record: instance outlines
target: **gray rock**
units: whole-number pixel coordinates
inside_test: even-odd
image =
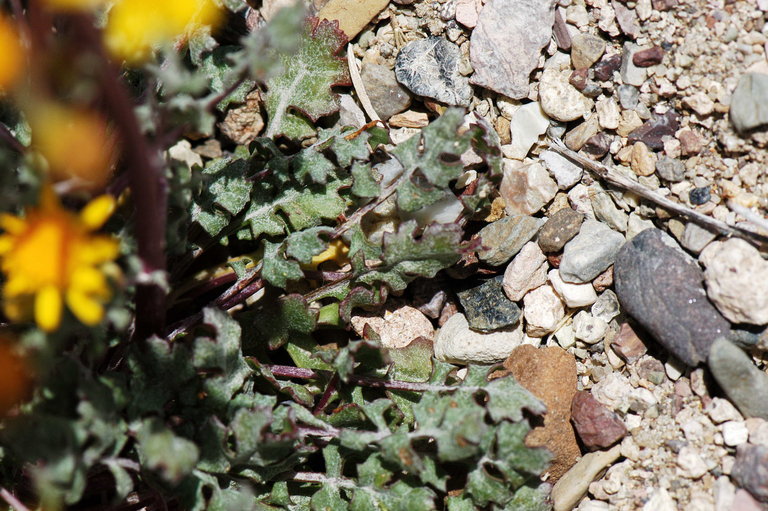
[[[559,252],[565,245],[569,241],[578,234],[585,216],[570,208],[566,207],[555,212],[544,224],[538,234],[538,243],[543,252]]]
[[[464,315],[460,313],[452,315],[437,333],[434,346],[435,357],[439,360],[455,363],[474,363],[489,364],[505,360],[513,350],[523,342],[522,322],[518,323],[517,328],[488,333],[481,333],[471,330]]]
[[[617,87],[617,94],[622,108],[630,110],[633,109],[637,106],[639,99],[639,89],[633,85],[624,84]]]
[[[699,253],[710,243],[717,237],[717,234],[700,226],[693,222],[688,222],[685,227],[681,241],[683,247],[695,254]]]
[[[540,159],[544,162],[550,172],[554,177],[560,190],[565,190],[569,189],[581,179],[584,170],[560,154],[549,150],[545,150],[540,155]]]
[[[529,92],[530,74],[538,65],[541,50],[550,42],[554,20],[555,0],[495,0],[485,3],[480,13],[477,25],[472,32],[470,43],[470,60],[475,71],[472,77],[472,83],[515,99],[527,98]]]
[[[707,299],[703,284],[703,273],[694,260],[681,249],[670,236],[657,229],[647,229],[636,236],[625,245],[619,253],[614,264],[615,289],[623,310],[633,317],[661,344],[687,365],[694,366],[705,360],[712,342],[729,331],[729,324]]]
[[[598,221],[588,220],[583,223],[578,235],[565,245],[559,269],[562,279],[566,282],[582,283],[591,281],[612,264],[625,240],[623,235],[611,229],[606,225]]]
[[[462,306],[470,328],[484,332],[493,331],[513,325],[518,321],[522,313],[521,308],[505,295],[502,285],[502,275],[474,287],[457,293]]]
[[[685,176],[685,164],[680,160],[664,156],[656,161],[656,170],[660,177],[665,180],[671,182],[679,182],[683,180]]]
[[[571,58],[574,69],[588,68],[598,61],[605,51],[606,47],[606,43],[602,38],[586,33],[580,33],[571,38]]]
[[[382,119],[387,120],[392,116],[403,111],[409,107],[411,103],[411,97],[408,91],[402,86],[398,82],[394,72],[388,66],[371,63],[366,63],[364,60],[362,68],[361,76],[365,84],[366,92],[370,99],[373,107],[376,112]]]
[[[768,393],[768,375],[755,366],[750,356],[734,344],[724,338],[718,338],[711,347],[707,361],[709,367],[715,379],[728,397],[745,417],[756,417],[768,420],[768,401],[765,397]]]
[[[738,485],[746,490],[754,497],[763,502],[768,502],[768,447],[761,445],[742,444],[737,447],[735,462],[731,471],[731,475]],[[731,509],[745,509],[741,507],[734,507]]]
[[[634,43],[626,42],[623,47],[622,58],[620,70],[620,75],[623,83],[640,87],[646,79],[647,75],[647,69],[638,67],[633,64],[633,55],[642,49]]]
[[[482,248],[477,251],[478,257],[486,263],[496,266],[504,264],[517,254],[523,246],[534,237],[544,222],[543,219],[522,215],[505,217],[490,224],[480,230],[478,234],[481,240]]]
[[[428,97],[450,105],[469,106],[472,95],[472,91],[467,78],[461,75],[459,71],[460,49],[456,44],[440,37],[431,37],[411,42],[404,46],[396,58],[395,73],[397,80],[416,95]]]
[[[768,123],[768,75],[760,73],[746,73],[741,77],[731,98],[730,109],[730,119],[737,131],[744,132],[757,128]]]
[[[590,194],[590,198],[592,202],[593,210],[597,219],[605,222],[608,226],[617,231],[626,232],[628,225],[628,214],[617,208],[609,193],[596,182],[589,186]]]

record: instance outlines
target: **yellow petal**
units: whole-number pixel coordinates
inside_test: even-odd
[[[119,244],[117,240],[106,236],[93,236],[81,249],[80,260],[86,264],[98,264],[109,261],[114,260],[119,253]]]
[[[0,256],[7,254],[14,246],[14,237],[6,235],[0,235]]]
[[[98,324],[102,319],[104,312],[102,305],[97,301],[89,296],[85,293],[73,290],[69,290],[66,295],[66,299],[68,307],[77,318],[80,321],[84,324],[91,326]]]
[[[23,232],[27,227],[27,223],[24,219],[8,214],[0,214],[0,228],[1,228],[8,233],[13,234],[19,234]]]
[[[32,314],[32,302],[30,294],[24,296],[4,299],[3,304],[3,310],[6,316],[12,321],[17,322],[24,321],[30,318]]]
[[[52,286],[48,286],[38,292],[35,299],[34,310],[35,320],[39,327],[46,332],[50,332],[58,328],[61,320],[62,310],[62,298],[59,290]]]
[[[23,294],[27,294],[30,292],[31,284],[27,278],[22,273],[12,273],[3,288],[3,295],[6,297],[15,297]]]
[[[84,266],[76,269],[73,273],[70,285],[71,289],[84,293],[95,294],[107,298],[109,295],[109,289],[104,275],[98,270],[89,266]]]
[[[113,197],[109,195],[102,195],[90,201],[80,213],[81,220],[87,229],[92,230],[99,229],[113,213],[115,209],[115,201]]]

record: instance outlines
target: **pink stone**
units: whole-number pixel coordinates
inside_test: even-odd
[[[604,405],[595,399],[589,391],[580,391],[574,395],[571,408],[571,419],[578,435],[585,446],[590,450],[605,449],[621,440],[627,433],[627,429],[619,417]]]
[[[457,22],[469,28],[474,28],[477,24],[482,4],[481,0],[458,0],[455,9],[455,18]]]
[[[611,343],[612,350],[627,363],[632,364],[638,360],[647,352],[647,348],[628,323],[623,323],[620,328],[619,332]]]

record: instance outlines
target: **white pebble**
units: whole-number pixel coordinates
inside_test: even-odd
[[[746,443],[748,439],[749,433],[745,423],[742,421],[730,421],[722,423],[721,428],[724,443],[729,446],[734,447]]]

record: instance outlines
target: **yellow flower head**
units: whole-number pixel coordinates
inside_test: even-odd
[[[3,55],[0,59],[0,90],[7,89],[14,84],[21,74],[24,63],[24,52],[19,37],[19,35],[14,25],[7,17],[0,15],[0,55]]]
[[[114,211],[114,198],[105,195],[92,200],[77,216],[64,209],[52,189],[47,185],[43,190],[39,207],[27,208],[25,218],[5,214],[0,216],[0,226],[5,232],[0,238],[0,268],[7,279],[2,291],[4,313],[13,321],[23,321],[33,318],[41,329],[51,332],[59,327],[64,302],[81,323],[94,325],[100,322],[104,314],[103,304],[112,296],[102,265],[117,258],[119,248],[117,240],[109,236],[94,234]]]
[[[111,9],[105,31],[106,45],[115,56],[132,64],[138,64],[150,57],[153,47],[172,41],[180,36],[188,36],[203,25],[214,25],[222,18],[222,13],[212,0],[121,0]]]
[[[32,129],[33,147],[39,151],[47,161],[51,175],[55,181],[75,179],[80,186],[91,189],[100,189],[110,177],[116,153],[116,144],[104,118],[92,111],[60,104],[52,101],[36,101],[28,107],[29,121]]]
[[[342,240],[337,238],[331,241],[325,250],[312,258],[309,268],[316,269],[323,263],[327,261],[334,261],[340,268],[349,261],[348,255],[349,248]]]

